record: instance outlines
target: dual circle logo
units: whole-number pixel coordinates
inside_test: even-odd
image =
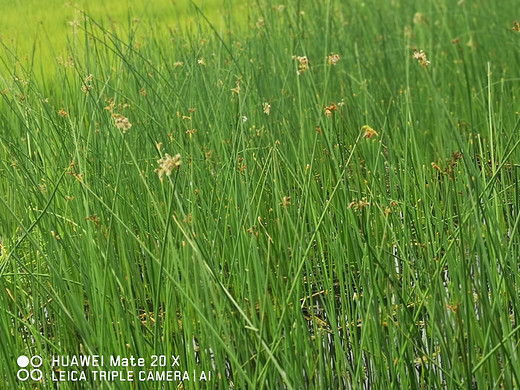
[[[29,378],[34,381],[39,381],[42,379],[43,375],[42,371],[38,368],[42,365],[42,358],[36,355],[31,357],[30,360],[26,355],[22,355],[17,358],[17,363],[20,368],[17,373],[17,378],[21,381],[25,381],[29,379]]]

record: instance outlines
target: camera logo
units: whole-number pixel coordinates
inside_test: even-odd
[[[21,381],[25,381],[29,379],[29,378],[34,381],[39,381],[42,379],[43,375],[42,371],[38,368],[42,365],[42,358],[36,355],[31,357],[30,360],[26,355],[22,355],[17,358],[17,363],[20,368],[17,373],[17,378]],[[30,365],[29,369],[25,368]]]

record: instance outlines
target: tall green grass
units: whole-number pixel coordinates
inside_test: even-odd
[[[1,373],[8,389],[31,386],[16,379],[18,355],[43,356],[44,381],[33,386],[51,389],[52,355],[180,356],[181,370],[212,371],[212,382],[184,382],[184,388],[515,388],[519,386],[518,350],[519,168],[518,52],[520,33],[511,30],[513,2],[432,2],[409,6],[396,2],[291,2],[284,6],[258,0],[237,18],[230,9],[228,29],[217,28],[200,12],[196,24],[170,31],[166,40],[163,29],[150,20],[142,37],[120,36],[91,17],[78,25],[77,41],[55,73],[40,72],[6,51],[2,57],[0,220]],[[108,382],[62,383],[59,388],[175,388],[178,384]],[[159,180],[159,160],[179,153],[183,163]],[[423,49],[431,63],[424,67],[412,56]],[[329,55],[340,55],[336,65]],[[124,130],[125,117],[132,126]]]

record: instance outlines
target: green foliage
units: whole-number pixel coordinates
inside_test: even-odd
[[[260,0],[237,13],[228,3],[226,28],[216,27],[197,6],[192,21],[167,30],[152,18],[129,22],[121,34],[90,17],[82,20],[63,60],[49,65],[19,58],[7,49],[1,57],[0,160],[0,314],[2,373],[10,388],[18,387],[16,357],[42,355],[44,377],[41,388],[53,388],[51,356],[61,355],[180,356],[181,370],[212,371],[212,382],[184,382],[184,388],[515,388],[519,386],[518,350],[519,168],[518,53],[520,38],[509,15],[513,2],[426,2],[421,6],[394,1],[292,2],[282,7]],[[132,385],[119,381],[103,383],[103,388],[126,389]],[[135,389],[160,388],[157,383],[135,382]],[[99,383],[89,380],[80,388],[98,388]],[[59,388],[78,388],[78,383],[67,382]]]

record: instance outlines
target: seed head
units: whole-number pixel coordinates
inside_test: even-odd
[[[292,58],[298,61],[299,63],[297,74],[300,75],[307,71],[309,65],[308,62],[308,58],[305,56],[293,56]]]
[[[114,119],[114,126],[119,129],[124,133],[125,133],[130,129],[132,125],[126,117],[120,114],[112,114],[112,118]]]
[[[361,127],[361,130],[364,131],[364,137],[369,139],[374,137],[378,136],[378,134],[373,128],[368,125],[365,125]]]
[[[81,88],[84,94],[89,95],[91,90],[93,89],[93,85],[91,83],[93,79],[93,75],[91,73],[84,78],[83,83]]]
[[[327,58],[327,63],[330,65],[335,65],[339,62],[340,58],[341,57],[337,54],[331,53]]]
[[[329,106],[324,107],[324,111],[326,116],[331,117],[333,112],[337,110],[337,106],[336,104],[331,102],[329,105]]]
[[[240,94],[241,89],[240,86],[241,79],[239,77],[235,83],[235,88],[232,88],[231,91],[236,94]]]
[[[431,62],[427,59],[426,55],[423,50],[417,51],[418,50],[414,50],[414,53],[413,58],[417,60],[422,67],[427,67],[430,63]]]
[[[170,176],[173,170],[178,170],[182,162],[182,158],[180,154],[177,154],[173,157],[166,153],[165,156],[157,161],[160,167],[154,170],[157,172],[160,180],[163,181],[164,174]]]

